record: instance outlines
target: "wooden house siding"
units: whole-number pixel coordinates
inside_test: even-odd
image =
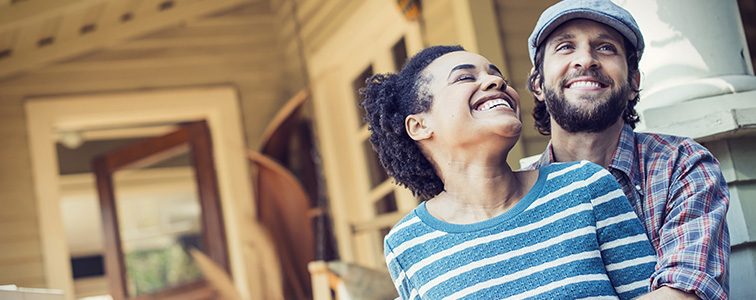
[[[26,99],[36,96],[90,94],[230,84],[236,87],[239,97],[247,148],[258,149],[261,135],[272,118],[288,99],[317,78],[310,78],[306,67],[308,59],[330,42],[333,36],[362,5],[363,1],[341,0],[271,0],[251,3],[205,17],[201,17],[99,50],[45,66],[36,70],[0,79],[0,134],[3,138],[0,148],[0,227],[0,283],[10,283],[32,287],[45,287],[45,278],[39,227],[24,106]],[[548,139],[535,133],[529,113],[532,108],[532,98],[524,85],[530,68],[526,40],[540,12],[555,1],[544,0],[520,1],[492,0],[495,6],[504,58],[510,81],[521,95],[525,128],[522,139],[526,156],[540,153]],[[464,38],[458,29],[463,19],[454,17],[453,8],[458,0],[423,1],[423,41],[426,45],[447,44],[460,44]],[[311,103],[307,103],[304,115],[312,115]],[[385,0],[386,5],[396,5],[394,0]]]
[[[442,0],[423,3],[422,15],[424,23],[424,31],[426,46],[435,45],[451,45],[460,44],[461,39],[458,35],[456,21],[452,14],[453,0]]]
[[[361,5],[362,1],[338,0],[271,0],[271,6],[278,25],[277,37],[283,57],[283,70],[286,83],[283,89],[288,97],[292,96],[314,78],[308,78],[306,66],[306,60],[324,44],[339,27],[343,25],[346,21]]]
[[[14,284],[30,287],[46,287],[38,222],[24,104],[29,97],[38,96],[89,94],[230,84],[236,87],[240,101],[245,135],[248,145],[256,145],[266,126],[288,97],[282,87],[286,86],[281,64],[284,57],[278,47],[276,19],[268,2],[260,1],[217,14],[200,18],[110,47],[28,72],[0,79],[0,134],[3,138],[0,148],[0,223],[0,284]]]
[[[36,205],[33,193],[32,178],[26,131],[26,124],[21,95],[7,95],[4,88],[0,87],[0,136],[4,139],[0,146],[0,208],[0,232],[0,283],[13,283],[21,286],[36,287],[45,287],[45,279],[42,263],[41,250]]]

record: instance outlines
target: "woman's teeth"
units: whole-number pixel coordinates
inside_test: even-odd
[[[511,109],[512,108],[509,103],[505,100],[501,99],[494,99],[486,101],[477,108],[478,111],[486,111],[498,106],[504,106]]]

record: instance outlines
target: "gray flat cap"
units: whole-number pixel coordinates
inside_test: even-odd
[[[635,46],[636,52],[638,59],[643,55],[644,45],[643,37],[638,26],[633,17],[628,11],[608,0],[564,0],[546,9],[541,15],[533,31],[528,40],[529,53],[531,61],[535,66],[534,61],[537,47],[558,27],[568,21],[575,19],[586,19],[598,22],[614,28]]]

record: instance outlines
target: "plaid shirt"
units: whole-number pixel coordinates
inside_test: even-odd
[[[729,291],[729,256],[730,252],[729,233],[725,217],[729,204],[729,191],[718,162],[709,151],[692,139],[667,135],[634,132],[629,125],[624,125],[617,148],[608,169],[619,183],[642,223],[651,242],[657,252],[658,262],[651,279],[651,288],[655,290],[664,285],[688,292],[693,292],[703,299],[727,299]],[[535,169],[554,162],[552,147],[550,143],[539,160],[525,169]]]

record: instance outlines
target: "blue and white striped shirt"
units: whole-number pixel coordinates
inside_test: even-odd
[[[618,184],[608,172],[599,166],[586,161],[569,163],[560,163],[542,167],[537,182],[528,194],[507,212],[485,221],[463,225],[446,223],[431,216],[422,203],[396,225],[385,238],[384,249],[389,272],[402,299],[502,299],[545,298],[631,299],[648,291],[649,279],[656,263],[656,257],[641,225]]]

